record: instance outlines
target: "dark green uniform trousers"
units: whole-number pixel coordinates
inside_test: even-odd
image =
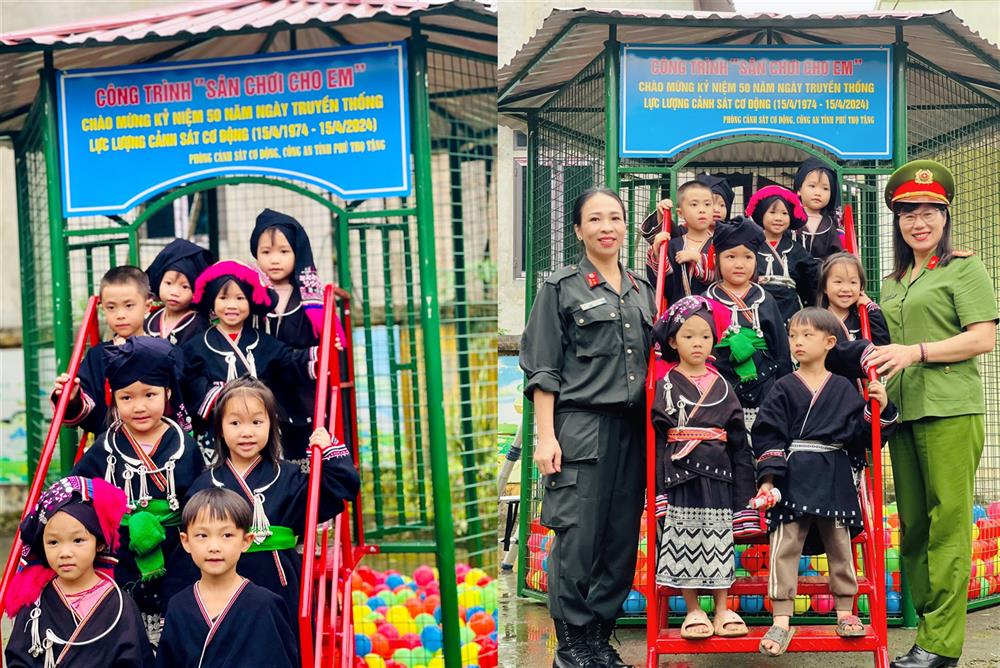
[[[890,442],[890,449],[897,504],[901,525],[901,557],[915,609],[920,618],[916,643],[925,650],[948,657],[959,658],[964,643],[968,585],[971,566],[972,511],[975,474],[984,445],[984,415],[962,415],[951,417],[922,419],[902,422]]]
[[[573,625],[585,625],[594,620],[615,620],[631,588],[635,569],[645,486],[645,422],[641,410],[624,412],[557,411],[554,428],[563,453],[561,472],[546,477],[541,523],[557,532],[548,561],[548,597],[551,616]]]

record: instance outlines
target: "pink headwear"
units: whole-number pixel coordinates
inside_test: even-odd
[[[241,262],[229,260],[216,262],[203,271],[196,280],[192,302],[202,311],[209,311],[213,306],[216,295],[229,280],[237,281],[251,303],[251,312],[255,314],[265,313],[273,308],[277,297],[264,283],[255,269]]]
[[[790,190],[781,186],[769,185],[756,191],[747,204],[745,214],[761,225],[762,213],[759,220],[754,214],[760,203],[771,197],[779,197],[786,202],[791,212],[791,229],[797,229],[807,222],[808,216],[804,209],[798,196]]]

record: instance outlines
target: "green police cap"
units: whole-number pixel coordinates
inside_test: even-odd
[[[885,189],[885,200],[888,207],[893,210],[896,204],[901,202],[920,203],[950,204],[955,192],[954,176],[948,168],[932,160],[914,160],[897,169],[890,177]]]

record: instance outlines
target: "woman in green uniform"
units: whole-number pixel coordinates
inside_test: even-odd
[[[628,271],[618,258],[626,233],[624,206],[616,192],[595,188],[578,197],[573,208],[574,231],[586,251],[577,263],[555,271],[543,281],[536,296],[520,345],[520,364],[526,375],[525,396],[534,403],[537,441],[533,459],[545,479],[541,523],[557,533],[548,561],[548,605],[559,641],[553,664],[555,668],[593,668],[626,666],[609,642],[621,606],[628,594],[634,575],[644,494],[645,379],[653,318],[653,289],[642,275]]]
[[[976,357],[994,349],[998,314],[992,281],[982,261],[971,252],[952,249],[950,204],[955,192],[953,175],[946,167],[927,159],[906,164],[891,175],[884,196],[893,213],[894,271],[883,283],[880,304],[894,343],[878,347],[867,362],[887,377],[887,394],[899,409],[901,423],[890,443],[893,477],[902,530],[901,555],[915,609],[920,619],[915,647],[890,665],[894,668],[933,668],[956,665],[964,643],[967,586],[970,574],[972,510],[975,474],[984,445],[984,395]]]

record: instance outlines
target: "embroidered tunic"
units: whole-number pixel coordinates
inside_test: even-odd
[[[305,529],[309,477],[298,466],[283,460],[278,467],[261,458],[241,476],[228,460],[221,465],[202,474],[189,489],[189,496],[213,486],[228,488],[243,496],[254,509],[252,531],[257,545],[278,527],[284,527],[283,533],[301,537]],[[237,569],[241,575],[281,596],[291,610],[297,610],[302,559],[293,541],[277,550],[252,548],[241,556]],[[343,510],[345,500],[353,499],[358,493],[360,481],[347,449],[341,445],[331,445],[323,453],[318,521],[322,522],[333,518]],[[176,548],[170,560],[165,590],[168,594],[178,591],[198,580],[200,574],[190,557],[182,548]]]
[[[60,589],[58,581],[54,580],[45,587],[36,603],[21,610],[13,620],[13,632],[3,653],[8,668],[44,668],[47,652],[60,668],[93,668],[97,666],[112,668],[153,668],[155,660],[135,603],[112,582],[104,590],[100,599],[86,616],[77,612],[70,599]],[[108,578],[98,570],[98,577]]]
[[[179,504],[204,468],[196,443],[174,421],[164,418],[168,428],[153,449],[147,453],[130,435],[122,424],[100,435],[72,470],[72,475],[102,479],[125,491],[132,514],[149,510],[150,503],[158,501],[161,512],[156,513],[166,535],[157,548],[164,559],[179,545]],[[147,578],[145,582],[133,551],[128,521],[124,521],[119,530],[121,541],[114,578],[136,601],[143,612],[160,614],[165,608],[167,600],[161,596],[162,577]]]
[[[737,396],[745,409],[754,409],[758,407],[775,380],[791,372],[792,368],[787,334],[776,301],[758,285],[751,283],[746,294],[741,299],[727,291],[717,282],[708,288],[705,297],[718,301],[730,312],[726,328],[748,328],[764,339],[765,347],[754,350],[752,356],[757,378],[753,380],[741,381],[738,375],[731,350],[720,349],[717,344],[715,354],[715,365],[719,372],[734,388]],[[719,333],[720,337],[725,338],[730,329]]]
[[[807,225],[792,233],[794,239],[815,258],[821,261],[827,257],[843,250],[841,239],[843,232],[838,214],[835,218],[832,214],[824,214],[814,232],[810,232]]]
[[[866,307],[868,313],[872,342],[876,345],[886,345],[890,343],[890,338],[886,321],[879,306],[874,302],[869,302]],[[853,305],[846,316],[842,321],[842,330],[836,334],[838,343],[857,340],[861,338],[861,325],[858,311],[859,305]]]
[[[652,420],[657,433],[657,514],[660,530],[657,583],[683,588],[728,588],[734,580],[733,535],[733,515],[742,512],[755,491],[753,465],[741,406],[733,390],[724,378],[712,372],[710,384],[703,391],[674,367],[658,382],[652,409]]]
[[[175,345],[181,345],[201,334],[211,326],[210,322],[201,314],[195,311],[189,313],[173,326],[167,334],[163,336],[163,320],[167,309],[162,308],[149,314],[144,321],[144,332],[150,336],[166,338]]]
[[[818,261],[799,244],[793,240],[791,234],[786,232],[774,247],[768,241],[757,253],[757,271],[759,284],[774,298],[786,327],[791,316],[803,307],[813,305],[816,299],[816,291],[818,276]]]
[[[279,597],[246,579],[233,596],[226,608],[214,619],[210,618],[201,599],[197,584],[187,587],[170,600],[155,663],[160,668],[230,668],[238,666],[252,666],[256,668],[292,668],[299,665],[296,637],[287,607]]]
[[[752,444],[759,482],[767,475],[774,475],[774,485],[781,491],[782,499],[768,514],[769,531],[774,531],[782,523],[810,516],[836,519],[847,525],[853,536],[862,530],[862,521],[854,470],[864,467],[865,453],[871,446],[871,416],[869,408],[853,383],[846,378],[830,373],[819,390],[813,393],[797,372],[778,380],[762,404],[752,431]],[[882,439],[890,437],[896,426],[897,411],[891,402],[881,412]],[[806,541],[805,554],[823,553],[822,543],[814,531]]]

